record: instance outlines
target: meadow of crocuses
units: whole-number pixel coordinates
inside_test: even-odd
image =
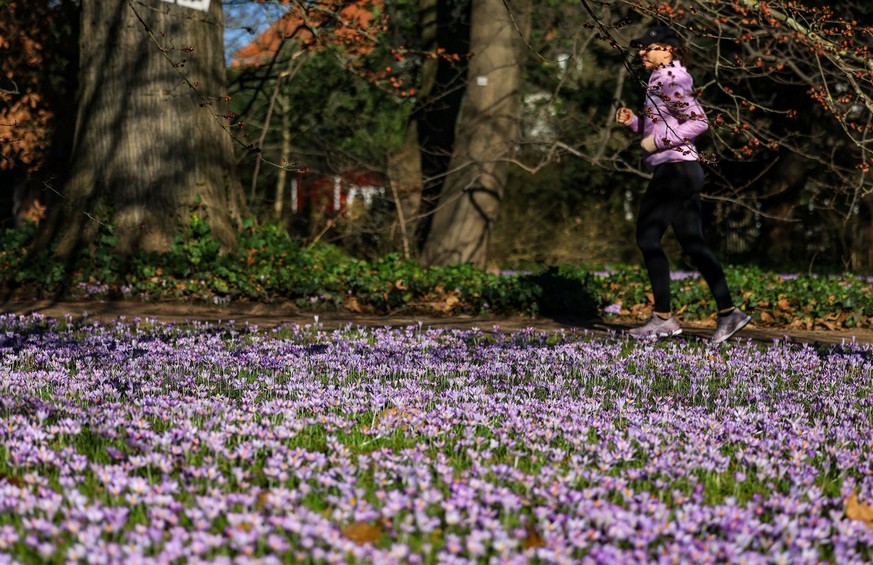
[[[863,563],[873,558],[873,523],[862,519],[873,499],[873,348],[848,344],[827,349],[787,343],[758,344],[740,339],[717,347],[693,338],[640,344],[622,336],[564,332],[439,329],[425,327],[324,329],[314,324],[260,329],[242,324],[167,323],[125,318],[109,323],[5,315],[0,319],[0,562],[75,562],[642,563],[815,563]]]

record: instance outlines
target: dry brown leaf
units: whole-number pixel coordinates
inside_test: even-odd
[[[354,313],[360,313],[364,310],[356,297],[351,297],[346,300],[344,305],[347,310]]]
[[[254,527],[252,523],[247,521],[244,521],[237,524],[236,529],[240,531],[247,532],[251,532]]]
[[[765,323],[770,323],[774,322],[774,318],[769,312],[765,311],[759,311],[759,316],[762,322]]]
[[[524,550],[545,547],[545,542],[541,535],[536,531],[535,527],[529,525],[527,528],[527,534],[525,538],[522,542],[522,547]]]
[[[643,313],[648,309],[648,305],[644,304],[637,304],[630,307],[630,313],[634,316],[638,317],[642,313]]]
[[[383,530],[379,525],[363,522],[355,522],[345,526],[341,532],[344,537],[359,545],[376,542],[381,538]]]
[[[261,511],[266,507],[269,496],[269,492],[261,492],[257,497],[255,505],[256,510]]]
[[[778,305],[780,309],[784,311],[788,311],[791,310],[791,305],[789,301],[785,298],[783,298],[778,301]]]
[[[376,425],[380,424],[382,419],[391,417],[398,418],[401,420],[408,420],[420,414],[420,411],[414,408],[402,408],[392,407],[386,409],[378,415],[375,421]],[[406,424],[400,424],[399,428],[405,431],[407,428]],[[421,426],[421,424],[417,424],[416,429]]]
[[[460,299],[457,294],[451,293],[446,295],[444,301],[435,303],[434,307],[439,311],[447,313],[451,311],[456,305],[460,303]]]
[[[24,482],[20,477],[8,475],[4,473],[0,473],[0,481],[4,481],[10,485],[16,487],[20,488],[24,486]]]
[[[863,522],[868,527],[873,529],[873,505],[859,502],[857,492],[853,492],[845,501],[844,505],[847,518],[854,520]]]

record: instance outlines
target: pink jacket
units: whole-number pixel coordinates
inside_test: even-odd
[[[653,154],[644,153],[644,161],[651,167],[667,162],[698,160],[698,153],[694,143],[695,138],[708,129],[708,121],[703,110],[694,95],[692,78],[684,66],[675,61],[654,71],[649,78],[646,103],[644,108],[643,137],[652,135],[657,149]],[[639,133],[640,117],[635,115],[627,126],[635,133]]]

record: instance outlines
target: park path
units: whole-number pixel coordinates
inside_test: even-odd
[[[626,330],[639,322],[628,320],[617,321],[539,316],[434,316],[400,312],[385,316],[339,312],[304,312],[288,304],[238,303],[219,305],[184,303],[125,301],[83,301],[77,302],[29,301],[25,302],[8,302],[0,304],[0,311],[7,314],[30,315],[35,313],[54,318],[70,317],[75,320],[111,321],[123,316],[127,319],[152,319],[163,322],[182,322],[201,321],[217,323],[231,321],[263,327],[273,327],[284,324],[320,324],[328,330],[349,326],[380,327],[384,326],[403,327],[421,324],[428,327],[445,327],[463,329],[477,328],[489,332],[496,326],[505,332],[531,328],[547,331],[584,331],[605,335]],[[873,345],[873,329],[807,331],[768,326],[764,327],[752,323],[737,336],[767,343],[781,341],[807,343],[836,344],[851,342]],[[707,338],[715,328],[712,322],[683,323],[684,335]]]

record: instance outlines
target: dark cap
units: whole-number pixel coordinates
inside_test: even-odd
[[[630,46],[635,48],[648,46],[656,43],[680,47],[682,43],[677,33],[667,26],[654,26],[647,29],[643,35],[639,38],[635,39],[630,42]]]

